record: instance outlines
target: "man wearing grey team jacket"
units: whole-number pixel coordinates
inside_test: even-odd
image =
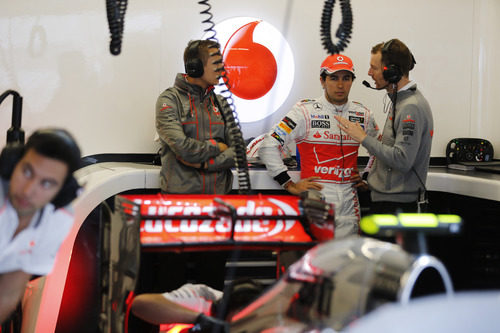
[[[162,145],[161,154],[162,167],[160,174],[160,184],[162,193],[176,194],[226,194],[231,190],[233,176],[230,168],[234,166],[234,150],[231,146],[231,137],[223,116],[223,112],[232,112],[229,106],[223,97],[214,93],[214,85],[218,84],[223,67],[222,58],[218,44],[208,40],[195,40],[190,41],[184,52],[184,59],[186,74],[177,74],[174,85],[161,93],[157,100],[156,107],[156,128]]]
[[[370,213],[417,212],[418,208],[417,202],[422,200],[422,194],[426,189],[425,184],[428,170],[433,132],[433,119],[431,109],[426,99],[418,89],[416,83],[409,80],[409,72],[416,63],[412,54],[405,44],[396,38],[386,42],[375,45],[371,51],[370,69],[368,73],[375,82],[375,88],[379,90],[386,89],[391,102],[388,106],[388,116],[383,131],[381,141],[366,135],[362,128],[340,117],[335,117],[339,122],[339,127],[364,146],[370,154],[375,155],[375,161],[367,179],[371,194],[372,203]]]

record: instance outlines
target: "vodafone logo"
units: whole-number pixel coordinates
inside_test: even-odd
[[[288,43],[278,29],[261,19],[250,17],[237,17],[222,21],[213,27],[217,33],[217,38],[221,45],[225,67],[234,101],[240,122],[247,123],[262,120],[276,111],[283,103],[290,93],[294,78],[295,66],[292,52]],[[224,87],[216,87],[217,93],[221,93]],[[202,37],[207,38],[208,34]]]

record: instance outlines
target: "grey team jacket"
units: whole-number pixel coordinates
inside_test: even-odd
[[[234,149],[230,147],[221,153],[216,142],[222,142],[229,146],[231,143],[224,119],[214,100],[216,96],[213,92],[213,86],[204,91],[200,86],[190,84],[183,73],[176,76],[174,86],[165,90],[158,98],[156,105],[156,128],[162,144],[161,153],[161,162],[160,185],[163,193],[187,193],[225,194],[231,190],[233,177],[230,169],[234,164]],[[176,156],[189,163],[203,163],[208,161],[208,170],[202,170],[187,166],[179,161]],[[220,105],[224,108],[230,109],[223,97],[217,96]]]
[[[371,189],[371,197],[373,201],[410,202],[417,200],[418,190],[423,188],[426,180],[430,158],[431,147],[433,132],[433,119],[431,109],[426,99],[417,88],[416,84],[410,84],[408,88],[397,93],[396,115],[394,119],[392,107],[383,130],[381,142],[375,138],[368,136],[363,140],[362,144],[370,154],[375,155],[375,161],[368,177],[368,182]],[[392,127],[394,122],[395,136]]]

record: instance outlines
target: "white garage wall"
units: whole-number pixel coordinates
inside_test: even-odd
[[[0,14],[0,92],[10,89],[16,90],[24,97],[23,128],[28,134],[38,127],[55,125],[65,127],[75,134],[86,155],[101,153],[135,153],[155,151],[154,139],[154,106],[158,94],[172,84],[176,73],[183,70],[182,53],[188,40],[201,37],[204,27],[199,11],[205,9],[195,1],[168,0],[128,1],[122,52],[118,57],[109,54],[109,33],[106,19],[105,0],[19,0],[3,2]],[[496,158],[500,156],[500,132],[494,126],[500,123],[500,86],[496,79],[500,73],[500,36],[500,2],[496,0],[424,0],[420,1],[352,0],[354,27],[352,42],[344,52],[354,60],[358,78],[351,92],[352,99],[360,101],[375,112],[379,126],[383,125],[386,116],[382,112],[383,93],[363,88],[361,81],[371,79],[367,76],[370,47],[396,36],[408,44],[418,63],[411,75],[428,99],[434,111],[435,133],[432,156],[443,156],[447,142],[454,137],[481,137],[490,140],[497,149]],[[214,22],[236,16],[260,17],[280,29],[289,42],[295,57],[296,74],[290,95],[282,107],[272,116],[260,122],[242,124],[244,136],[249,137],[265,132],[275,122],[299,99],[319,96],[318,68],[326,53],[320,44],[319,27],[323,1],[281,0],[266,1],[212,0]],[[4,134],[10,126],[12,97],[8,97],[0,106],[0,142],[4,142]]]

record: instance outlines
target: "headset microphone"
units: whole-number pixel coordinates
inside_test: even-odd
[[[385,85],[387,86],[381,88],[377,88],[371,87],[370,83],[365,80],[362,83],[365,87],[376,90],[382,90],[386,88],[387,88],[388,85]]]

